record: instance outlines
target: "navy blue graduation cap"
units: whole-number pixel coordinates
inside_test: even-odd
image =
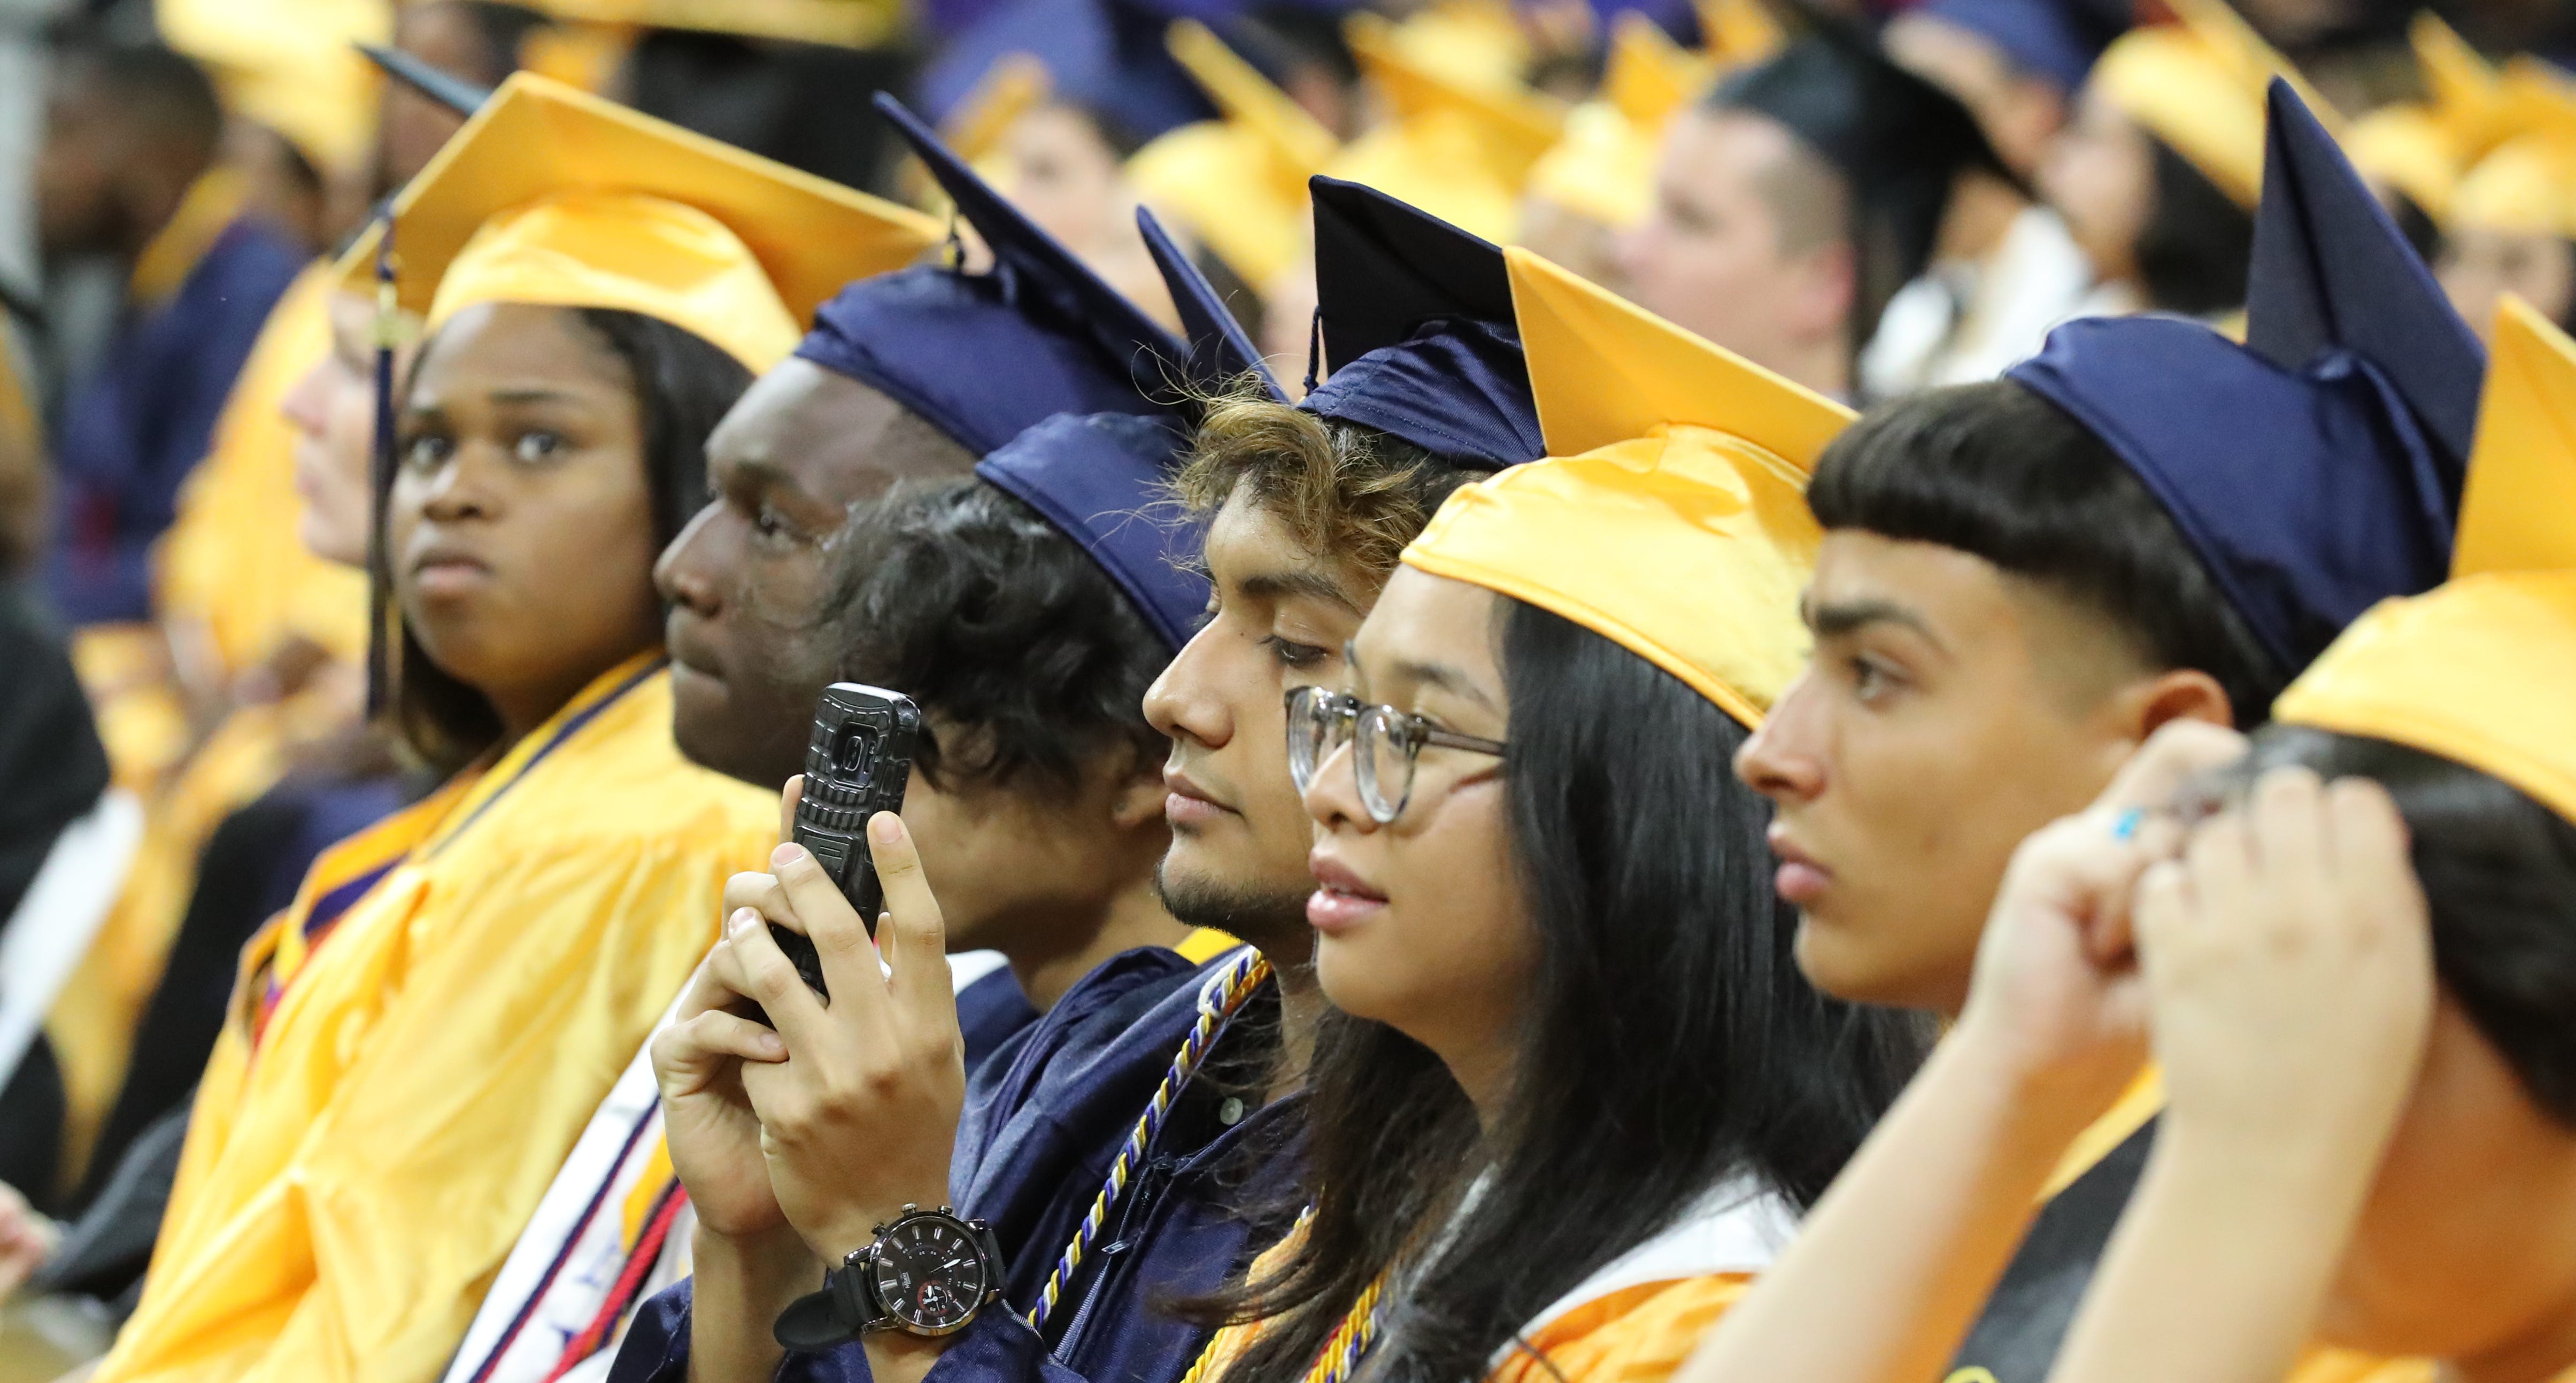
[[[1724,79],[1708,99],[1712,106],[1759,114],[1782,125],[1841,173],[1849,191],[1852,238],[1860,253],[1864,280],[1853,334],[1865,342],[1885,301],[1929,266],[1957,176],[1972,168],[2021,188],[1967,108],[1948,93],[1888,59],[1872,38],[1801,0],[1780,0],[1806,30],[1773,57]]]
[[[2249,345],[2240,347],[2195,322],[2158,318],[2077,321],[2056,330],[2040,355],[2008,375],[2058,405],[2101,438],[2160,500],[2242,618],[2288,673],[2305,667],[2355,618],[2383,598],[2416,594],[2442,583],[2448,570],[2484,354],[2338,148],[2283,81],[2271,86],[2267,169],[2249,297]]]
[[[409,53],[388,46],[362,43],[354,46],[382,71],[432,101],[462,116],[471,116],[491,97],[492,91],[446,72]]]
[[[982,274],[939,266],[918,266],[857,281],[822,306],[795,354],[882,391],[979,455],[988,455],[1041,420],[1056,414],[1168,412],[1167,363],[1185,358],[1179,343],[990,188],[893,97],[879,94],[877,104],[995,255],[994,266]]]
[[[1209,582],[1194,568],[1203,536],[1200,525],[1172,520],[1159,500],[1187,437],[1177,419],[1120,412],[1088,415],[1062,414],[1043,420],[980,461],[976,475],[1025,502],[1078,543],[1120,587],[1172,650],[1184,645],[1208,604]]]
[[[1319,175],[1311,179],[1321,346],[1333,369],[1299,406],[1317,414],[1377,428],[1457,463],[1494,467],[1536,460],[1547,452],[1514,319],[1508,274],[1500,248],[1372,188]]]
[[[978,18],[950,42],[925,73],[918,91],[933,119],[944,119],[998,61],[1015,52],[1037,55],[1047,67],[1052,95],[1083,107],[1116,128],[1111,138],[1139,144],[1180,125],[1216,117],[1214,106],[1166,48],[1165,33],[1175,18],[1189,17],[1216,24],[1228,16],[1222,7],[1145,0],[1009,0]]]
[[[1191,384],[1204,389],[1217,388],[1250,374],[1276,399],[1285,402],[1285,394],[1254,343],[1225,304],[1214,286],[1172,239],[1151,211],[1140,206],[1137,211],[1138,227],[1173,299],[1188,337],[1184,376]]]
[[[2000,48],[2021,71],[2047,82],[2071,97],[2084,83],[2092,67],[2111,42],[2134,23],[2125,0],[1924,0],[1916,12],[1976,33]]]

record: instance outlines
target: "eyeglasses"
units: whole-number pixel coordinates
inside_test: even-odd
[[[1354,766],[1362,803],[1377,824],[1390,824],[1400,817],[1410,798],[1419,754],[1424,747],[1443,747],[1496,756],[1507,753],[1506,743],[1438,729],[1420,717],[1383,705],[1367,705],[1352,696],[1314,685],[1292,689],[1286,697],[1288,750],[1292,780],[1301,794],[1309,789],[1323,763],[1345,744],[1355,744]]]

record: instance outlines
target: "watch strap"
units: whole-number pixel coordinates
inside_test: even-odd
[[[803,1352],[821,1352],[858,1338],[878,1316],[865,1288],[866,1250],[825,1273],[824,1287],[790,1302],[773,1325],[773,1337],[782,1348]]]

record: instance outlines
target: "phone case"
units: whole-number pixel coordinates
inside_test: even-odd
[[[803,793],[795,815],[792,839],[811,853],[839,887],[873,935],[882,902],[882,892],[864,838],[866,822],[878,811],[898,811],[903,804],[920,717],[916,704],[899,693],[852,683],[835,683],[826,689],[818,703],[807,752]],[[778,939],[812,989],[826,993],[816,952],[810,938],[773,928]]]

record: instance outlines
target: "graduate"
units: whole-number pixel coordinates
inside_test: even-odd
[[[1768,61],[1732,74],[1667,129],[1661,151],[1654,211],[1621,242],[1618,261],[1634,300],[1646,309],[1819,393],[1848,401],[1858,393],[1857,361],[1892,297],[1932,262],[1957,190],[1983,179],[2010,189],[2012,178],[1966,109],[1944,91],[1894,64],[1836,19],[1815,15],[1809,30]]]
[[[479,1295],[606,1088],[704,951],[724,875],[759,859],[775,832],[771,802],[681,761],[668,740],[669,693],[650,563],[703,493],[703,438],[755,373],[787,354],[813,307],[886,232],[875,202],[524,74],[506,85],[393,206],[390,249],[352,251],[352,273],[382,264],[392,305],[421,315],[426,335],[400,388],[376,485],[372,571],[386,712],[420,757],[449,775],[431,796],[324,854],[295,903],[246,950],[236,1000],[195,1102],[185,1153],[141,1302],[97,1374],[104,1379],[433,1378],[454,1350]]]
[[[2564,963],[2576,931],[2576,775],[2563,680],[2576,661],[2576,540],[2567,499],[2576,492],[2576,344],[2519,302],[2502,311],[2451,580],[2436,592],[2375,607],[2289,689],[2247,756],[2147,839],[2121,843],[2095,819],[2068,827],[2070,861],[2113,897],[2135,876],[2127,911],[2136,954],[2067,948],[2076,984],[2141,1008],[2172,1093],[2162,1140],[2080,1313],[2055,1379],[2271,1379],[2311,1336],[2375,1351],[2435,1356],[2459,1383],[2563,1377],[2576,1363],[2576,1281],[2562,1251],[2576,1180]]]
[[[1799,962],[1822,989],[1846,998],[1958,1014],[1967,996],[1981,933],[2016,846],[2035,829],[2092,801],[2150,734],[2173,724],[2259,725],[2281,686],[2377,599],[2429,589],[2447,567],[2483,357],[2395,226],[2285,84],[2277,84],[2248,346],[2187,320],[2138,318],[2072,322],[2004,381],[1931,392],[1869,413],[1826,452],[1807,498],[1827,532],[1805,603],[1816,655],[1739,758],[1739,773],[1776,803],[1777,888],[1802,909]],[[2137,1178],[2161,1094],[2130,1060],[2063,1073],[1997,1064],[1963,1019],[1890,1120],[2019,1097],[2022,1082],[2081,1078],[2109,1110],[2045,1139],[2009,1222],[1955,1233],[1942,1198],[1918,1196],[1907,1162],[1866,1149],[1762,1287],[1718,1330],[1686,1376],[1697,1381],[1769,1373],[1823,1382],[1940,1377],[2034,1383],[2046,1376],[2081,1283]]]
[[[305,261],[303,249],[244,212],[245,182],[217,158],[223,115],[210,80],[188,60],[166,49],[94,45],[61,50],[50,100],[38,191],[41,250],[49,262],[84,253],[113,255],[130,270],[117,334],[96,374],[61,406],[61,424],[51,444],[59,474],[45,584],[62,619],[76,627],[136,623],[151,616],[147,551],[171,521],[179,489],[205,454],[226,396],[271,307]],[[107,661],[115,649],[84,656]]]
[[[1852,415],[1514,249],[1511,282],[1552,456],[1457,490],[1417,540],[1354,639],[1340,684],[1302,688],[1290,698],[1290,760],[1318,831],[1308,912],[1328,1014],[1309,1079],[1301,1228],[1220,1300],[1236,1317],[1192,1375],[1198,1378],[1661,1380],[1770,1258],[1914,1060],[1921,1027],[1821,999],[1793,972],[1793,921],[1762,879],[1764,808],[1729,772],[1728,758],[1799,664],[1795,594],[1819,535],[1796,497],[1809,462]]]
[[[1246,1218],[1244,1153],[1293,1140],[1302,1075],[1320,1001],[1306,966],[1309,831],[1285,762],[1283,692],[1330,673],[1401,549],[1444,495],[1470,476],[1543,450],[1517,347],[1500,250],[1365,188],[1319,179],[1312,190],[1324,291],[1321,351],[1346,363],[1300,408],[1286,403],[1208,283],[1161,236],[1161,261],[1202,349],[1186,376],[1244,385],[1209,408],[1176,488],[1208,521],[1205,553],[1213,596],[1203,622],[1145,697],[1146,719],[1173,742],[1163,770],[1171,845],[1156,874],[1161,900],[1174,917],[1248,942],[1201,966],[1150,950],[1103,964],[985,1063],[961,1095],[948,1072],[958,1009],[914,980],[892,990],[891,1033],[861,1050],[926,1054],[885,1081],[883,1102],[848,1088],[811,1096],[832,1121],[830,1136],[778,1145],[766,1170],[796,1236],[766,1245],[700,1244],[695,1302],[672,1293],[653,1302],[622,1351],[614,1378],[767,1378],[783,1365],[774,1327],[788,1302],[813,1289],[815,1263],[843,1264],[897,1204],[948,1204],[993,1226],[1001,1299],[936,1339],[879,1330],[860,1343],[808,1319],[786,1338],[808,1343],[783,1363],[788,1377],[1034,1378],[1051,1370],[1173,1383],[1189,1369],[1210,1331],[1155,1304],[1212,1290],[1286,1230],[1292,1211]],[[813,916],[811,863],[791,856],[778,868],[796,919]],[[756,927],[727,938],[770,974],[767,933]],[[845,1165],[847,1148],[874,1148],[866,1169]],[[766,888],[749,901],[776,909],[780,897]],[[780,1075],[810,1081],[791,1059]]]
[[[1755,51],[1698,53],[1683,49],[1642,13],[1625,11],[1613,17],[1598,94],[1569,111],[1563,134],[1531,168],[1520,210],[1520,244],[1591,281],[1615,289],[1620,286],[1615,256],[1616,236],[1645,219],[1653,203],[1656,155],[1667,123],[1698,96],[1721,70],[1766,58],[1782,40],[1774,26],[1761,36],[1765,46]]]
[[[2291,66],[2220,0],[2178,0],[2170,6],[2181,22],[2139,27],[2114,42],[2096,62],[2068,125],[2039,171],[2038,186],[2048,202],[2061,213],[2094,267],[2095,287],[2084,309],[2091,313],[2161,311],[2218,320],[2228,317],[2244,304],[2253,212],[2264,190],[2264,84],[2276,77],[2299,81]],[[2331,107],[2302,90],[2322,119],[2334,120]]]
[[[1180,446],[1179,369],[1187,354],[898,109],[895,117],[978,237],[1001,255],[995,272],[915,264],[846,286],[799,348],[749,391],[709,441],[715,496],[665,552],[656,577],[673,603],[666,628],[684,679],[673,730],[692,759],[768,786],[800,772],[816,696],[834,679],[903,689],[934,721],[904,808],[919,830],[926,871],[949,894],[959,951],[994,948],[953,968],[964,1068],[970,1072],[1100,962],[1126,951],[1150,953],[1147,969],[1184,977],[1231,940],[1180,926],[1150,894],[1151,871],[1165,844],[1156,736],[1134,708],[1203,600],[1160,546],[1164,525],[1125,515],[1150,502],[1127,492],[1161,472],[1134,458]],[[654,1064],[643,1051],[604,1101],[484,1303],[448,1376],[461,1382],[602,1374],[641,1303],[690,1273],[700,1231],[684,1208],[661,1218],[633,1208],[689,1205],[665,1142]],[[1091,550],[1124,553],[1109,585],[1052,529],[947,467],[954,461],[1035,505]],[[990,435],[1051,399],[1104,411],[1041,416],[1017,439]],[[643,1338],[654,1341],[684,1292],[644,1312]],[[957,368],[971,354],[988,363],[981,375]]]
[[[2510,293],[2554,323],[2576,323],[2576,181],[2576,102],[2570,102],[2555,130],[2536,130],[2501,143],[2466,172],[2448,203],[2437,273],[2456,307],[2472,322],[2495,322],[2499,302]]]
[[[2021,187],[1992,178],[1968,179],[1956,190],[1933,265],[1891,301],[1861,361],[1863,386],[1872,397],[1890,397],[1919,388],[1988,379],[2037,350],[2048,330],[2077,311],[2093,281],[2092,267],[2059,214],[2027,191],[2097,58],[2128,24],[2126,0],[1942,0],[1910,9],[1890,21],[1881,38],[1888,57],[1961,101]]]

